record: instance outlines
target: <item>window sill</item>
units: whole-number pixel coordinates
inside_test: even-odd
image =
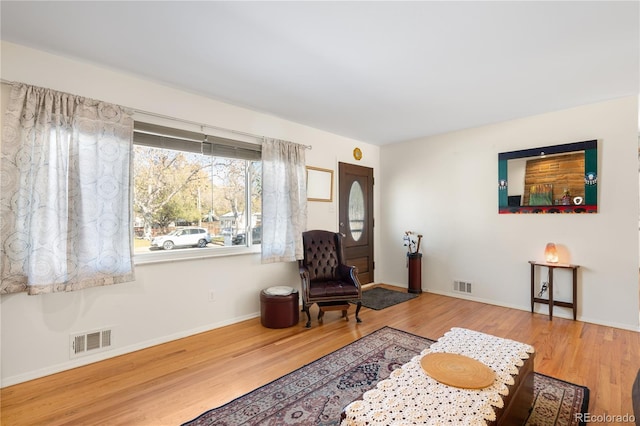
[[[258,244],[251,247],[244,246],[240,247],[214,248],[210,249],[202,248],[189,248],[166,251],[159,250],[154,252],[133,254],[134,263],[136,266],[141,265],[172,262],[232,256],[253,254],[257,254],[261,253],[261,245]]]

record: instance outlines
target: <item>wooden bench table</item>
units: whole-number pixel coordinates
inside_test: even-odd
[[[381,424],[392,424],[396,422],[406,422],[416,424],[429,424],[436,419],[449,424],[490,424],[505,425],[524,424],[533,402],[533,385],[534,349],[529,345],[461,328],[453,328],[435,343],[400,368],[393,371],[388,378],[378,383],[375,388],[365,393],[362,398],[349,404],[342,412],[342,425]],[[497,374],[493,385],[483,389],[471,390],[445,385],[432,378],[421,368],[420,361],[424,355],[436,352],[455,353],[473,358],[491,368]]]

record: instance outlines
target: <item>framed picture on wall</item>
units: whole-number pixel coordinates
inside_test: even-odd
[[[307,201],[332,202],[333,196],[333,170],[307,166]]]

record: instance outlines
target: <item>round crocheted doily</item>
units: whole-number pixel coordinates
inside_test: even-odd
[[[443,384],[460,388],[471,389],[479,389],[487,387],[493,384],[496,376],[493,370],[484,364],[476,360],[466,356],[450,353],[429,353],[422,358],[420,363],[425,372],[434,379]]]

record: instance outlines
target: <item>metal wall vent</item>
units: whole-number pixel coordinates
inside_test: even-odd
[[[470,293],[472,292],[472,284],[469,282],[459,281],[457,280],[453,282],[453,290],[457,292]]]
[[[112,344],[112,329],[105,329],[94,331],[75,334],[70,336],[70,357],[73,358],[86,355],[93,353],[100,352],[109,348]]]

